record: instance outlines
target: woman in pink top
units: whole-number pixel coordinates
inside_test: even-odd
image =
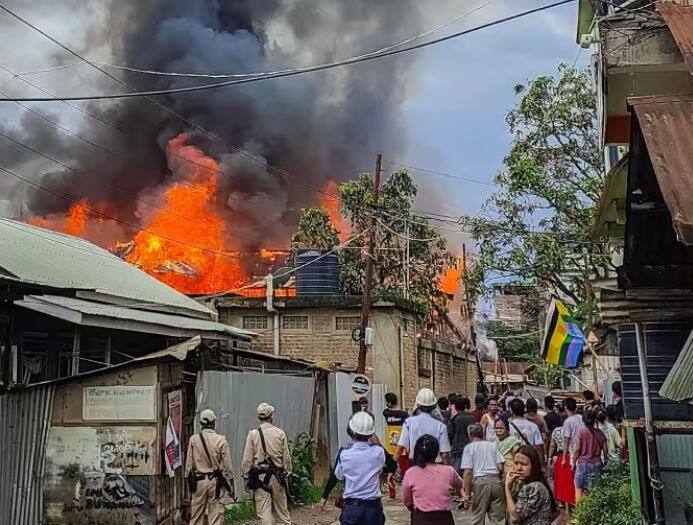
[[[439,450],[439,443],[435,437],[425,434],[418,439],[414,448],[414,466],[407,471],[404,478],[402,491],[404,503],[411,512],[411,525],[454,525],[454,519],[451,511],[453,492],[460,493],[463,487],[463,481],[451,466],[444,465],[435,463]]]

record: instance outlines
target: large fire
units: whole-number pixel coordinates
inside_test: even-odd
[[[145,216],[141,230],[131,239],[123,239],[121,230],[120,241],[109,246],[111,251],[167,284],[186,294],[205,294],[229,290],[248,296],[265,296],[264,285],[242,286],[251,280],[241,266],[242,253],[229,251],[229,234],[226,222],[215,212],[214,201],[217,188],[218,163],[197,148],[187,143],[188,136],[183,133],[170,140],[168,145],[169,163],[178,181],[169,186],[162,195],[163,202],[156,212]],[[118,226],[117,221],[107,213],[108,207],[105,203],[92,203],[85,199],[73,204],[66,213],[28,219],[28,223],[104,243],[100,235],[109,224]],[[331,180],[325,187],[325,194],[318,202],[327,212],[341,239],[345,240],[350,232],[350,226],[341,213],[339,199],[329,195],[338,195],[338,184]],[[441,291],[454,296],[460,288],[462,265],[460,260],[446,270],[439,283]],[[263,248],[256,255],[271,264],[283,264],[288,254],[286,250],[272,250]],[[275,289],[275,296],[293,296],[296,290],[288,287]]]
[[[330,180],[323,191],[328,195],[321,195],[319,199],[319,204],[328,214],[333,225],[339,233],[339,237],[342,242],[346,240],[351,231],[350,226],[342,214],[340,208],[340,200],[336,197],[339,193],[339,185],[334,181]]]
[[[181,133],[167,144],[171,163],[182,156],[192,162],[176,161],[179,171],[184,173],[185,182],[175,183],[165,193],[165,203],[164,210],[157,212],[133,240],[134,246],[126,255],[126,260],[137,265],[167,284],[187,294],[211,293],[235,288],[247,280],[237,258],[226,250],[224,239],[226,224],[213,210],[213,201],[217,185],[218,164],[199,149],[186,144],[187,136]]]
[[[82,199],[71,206],[66,215],[55,217],[32,217],[28,219],[28,222],[33,225],[65,233],[73,236],[84,237],[86,229],[87,220],[89,216],[89,204],[87,199]]]

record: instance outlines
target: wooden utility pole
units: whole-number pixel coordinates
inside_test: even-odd
[[[367,259],[366,264],[366,271],[362,301],[361,328],[359,342],[359,349],[357,369],[357,373],[361,374],[365,374],[367,349],[366,342],[366,332],[369,322],[371,302],[371,293],[373,282],[374,260],[375,232],[377,221],[375,208],[372,212],[371,227],[369,234],[368,246],[366,255]],[[374,174],[373,197],[373,206],[377,206],[379,198],[382,163],[382,154],[377,154],[376,165]]]

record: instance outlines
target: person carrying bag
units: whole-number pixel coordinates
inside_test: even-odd
[[[273,525],[273,514],[280,525],[290,525],[291,521],[288,509],[287,479],[291,471],[291,459],[288,446],[288,440],[284,431],[276,427],[272,424],[275,408],[265,403],[261,403],[257,408],[257,412],[260,423],[259,428],[248,431],[241,469],[246,480],[246,487],[253,492],[257,514],[261,521],[262,525]]]
[[[223,525],[224,508],[220,500],[222,489],[226,490],[231,497],[235,497],[230,451],[226,437],[215,432],[215,426],[216,416],[213,411],[206,409],[200,415],[201,432],[192,436],[189,441],[186,459],[185,472],[191,494],[191,516],[190,525],[202,525],[206,516],[209,525]]]

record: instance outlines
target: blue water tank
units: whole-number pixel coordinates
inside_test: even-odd
[[[337,255],[333,252],[325,256],[326,251],[310,250],[301,250],[297,253],[295,265],[298,269],[296,272],[296,285],[297,295],[336,295],[340,294],[339,274],[339,264]]]

